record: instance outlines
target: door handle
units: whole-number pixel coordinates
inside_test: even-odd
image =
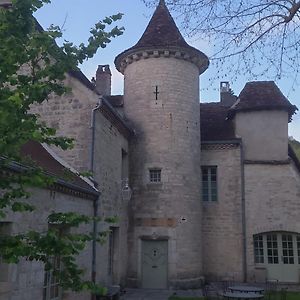
[[[157,268],[157,266],[155,265],[153,265],[152,268]]]

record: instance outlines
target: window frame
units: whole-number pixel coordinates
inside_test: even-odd
[[[202,201],[207,203],[208,202],[218,202],[218,167],[215,165],[203,165],[202,167],[201,165],[201,170],[202,196]],[[205,180],[204,179],[204,171],[207,171],[207,181]],[[216,174],[212,174],[212,170],[214,170]],[[211,180],[213,176],[215,176],[215,180]]]
[[[161,184],[162,182],[162,169],[160,168],[149,168],[149,183],[152,184]]]
[[[1,255],[0,256],[0,283],[6,283],[10,281],[10,264],[6,263],[3,259]],[[11,235],[12,233],[12,228],[13,224],[14,223],[10,222],[2,221],[4,222],[0,222],[0,235],[7,236]]]
[[[254,256],[254,263],[257,264],[263,264],[265,263],[264,258],[265,253],[264,244],[264,238],[263,234],[257,234],[253,236],[253,240]]]
[[[44,275],[43,294],[43,300],[61,300],[62,298],[62,287],[60,286],[59,279],[54,274],[54,270],[45,271]],[[57,264],[60,271],[62,267],[62,266],[60,257],[55,256],[51,258],[54,269],[58,270],[56,269]],[[52,295],[52,292],[55,292],[55,289],[57,289],[57,296],[56,294]]]
[[[53,270],[45,270],[44,273],[43,294],[43,300],[61,300],[62,298],[63,289],[60,285],[59,279],[58,277],[54,275],[54,270],[58,270],[61,271],[63,267],[62,264],[61,258],[58,256],[49,257],[50,262],[53,266]],[[70,228],[66,226],[59,224],[53,223],[49,223],[48,226],[48,230],[53,230],[53,229],[58,231],[59,235],[65,235],[69,232]],[[53,289],[54,289],[57,288],[57,296],[56,294],[52,295]]]

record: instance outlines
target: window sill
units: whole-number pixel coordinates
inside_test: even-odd
[[[147,186],[148,189],[157,190],[155,189],[159,190],[162,189],[163,183],[161,182],[148,182],[146,186]]]
[[[260,270],[258,269],[265,270],[266,270],[266,266],[263,264],[256,264],[255,263],[254,268]]]

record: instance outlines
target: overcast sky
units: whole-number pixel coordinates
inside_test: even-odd
[[[95,74],[98,64],[110,64],[113,76],[112,81],[112,94],[123,94],[123,76],[115,70],[113,62],[115,57],[124,50],[134,45],[142,35],[153,13],[153,8],[146,8],[141,0],[52,0],[52,3],[47,5],[36,13],[36,17],[43,27],[46,28],[51,24],[63,26],[64,34],[64,39],[78,44],[87,40],[90,28],[98,21],[109,15],[115,14],[119,12],[124,13],[122,20],[117,24],[125,27],[125,32],[122,37],[115,38],[106,49],[100,49],[95,57],[82,65],[81,70],[90,80]],[[219,101],[219,82],[209,80],[216,73],[212,66],[200,77],[201,85],[201,102]],[[298,86],[292,89],[289,79],[284,79],[276,83],[291,102],[300,108],[300,87]],[[186,39],[191,45],[197,48],[209,56],[213,52],[209,44],[204,39]],[[297,114],[289,127],[289,135],[290,135],[300,140],[300,113]],[[239,80],[230,84],[237,96],[247,81],[246,77],[240,76]],[[180,26],[180,21],[175,17],[175,21]],[[270,78],[259,78],[259,80],[270,80]],[[219,79],[226,81],[226,78]]]

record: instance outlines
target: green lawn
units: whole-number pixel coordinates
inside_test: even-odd
[[[172,296],[168,298],[170,299],[168,300],[203,300],[206,298],[202,297],[184,297]],[[287,295],[287,300],[300,300],[300,292],[288,292]],[[275,294],[277,295],[272,295],[271,300],[280,300],[280,293]],[[268,299],[267,295],[265,298],[266,299]],[[220,297],[219,299],[221,299]]]
[[[300,293],[298,292],[287,292],[287,300],[299,300],[300,298]],[[275,300],[280,300],[280,295],[278,292],[277,295],[274,296],[270,299]]]

